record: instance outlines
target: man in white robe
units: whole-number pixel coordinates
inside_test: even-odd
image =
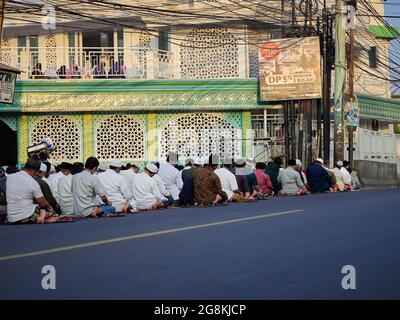
[[[228,197],[228,201],[231,201],[233,197],[236,193],[239,193],[239,190],[237,180],[235,175],[231,172],[224,166],[223,167],[218,169],[214,170],[214,172],[218,177],[221,183],[222,190],[226,193]]]
[[[163,182],[159,174],[155,174],[152,178],[155,182],[155,183],[158,188],[159,192],[164,198],[170,196],[170,195],[167,191]],[[160,166],[160,163],[158,162],[153,163],[156,165],[158,170],[159,170]]]
[[[58,188],[59,180],[64,176],[69,174],[70,170],[64,168],[66,167],[70,168],[71,164],[70,164],[66,162],[62,162],[59,166],[59,172],[50,174],[51,175],[47,178],[47,182],[50,188],[55,199],[59,202],[59,193]],[[54,168],[53,164],[51,167]]]
[[[157,173],[158,169],[156,165],[149,163],[145,168],[144,172],[134,179],[132,188],[133,192],[133,196],[136,201],[136,205],[139,210],[147,210],[151,209],[155,210],[164,206],[161,202],[163,197],[160,193],[158,188],[155,183],[155,181],[151,178]]]
[[[172,196],[175,201],[179,200],[179,194],[183,186],[181,175],[178,169],[173,165],[177,163],[177,155],[172,153],[167,156],[167,163],[161,163],[158,173],[162,180],[168,193],[172,195]]]
[[[112,205],[116,210],[116,212],[128,213],[128,212],[135,208],[135,204],[136,204],[123,176],[122,177],[119,173],[122,166],[122,162],[118,160],[115,160],[110,163],[109,169],[104,172],[98,174],[98,178],[101,183],[104,187],[107,193],[107,198],[111,201]]]
[[[62,175],[58,180],[57,190],[58,194],[58,202],[60,206],[63,215],[73,215],[74,213],[73,201],[72,184],[72,175],[71,173],[73,165],[65,162],[64,161],[61,165],[60,171]]]
[[[129,169],[125,170],[121,170],[119,174],[122,176],[123,176],[130,191],[132,192],[133,179],[137,176],[140,175],[141,166],[139,163],[135,162],[134,162]]]

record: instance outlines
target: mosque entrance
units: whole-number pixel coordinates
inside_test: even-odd
[[[12,130],[7,124],[0,120],[0,166],[8,165],[17,165],[17,132]]]

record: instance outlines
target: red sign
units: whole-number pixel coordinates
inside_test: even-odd
[[[265,42],[260,49],[260,52],[263,58],[268,59],[273,59],[276,57],[280,54],[280,50],[279,45],[275,42]]]

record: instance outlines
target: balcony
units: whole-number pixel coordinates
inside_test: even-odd
[[[33,79],[50,80],[64,79],[73,80],[98,79],[172,79],[176,78],[174,71],[174,57],[172,52],[139,47],[123,48],[104,47],[98,48],[91,47],[69,48],[52,47],[40,48],[27,48],[7,47],[2,49],[0,60],[9,65],[26,71],[18,77],[23,80]]]

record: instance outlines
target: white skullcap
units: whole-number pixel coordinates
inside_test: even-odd
[[[131,165],[139,169],[141,168],[141,167],[140,163],[136,162],[133,162]]]
[[[110,163],[110,167],[121,168],[122,166],[122,162],[119,160],[114,160]]]
[[[321,162],[319,163],[324,164],[324,160],[321,158],[317,158],[316,161]]]
[[[99,170],[106,171],[108,168],[109,170],[109,165],[105,163],[100,163],[98,167]]]
[[[204,163],[203,159],[199,157],[195,157],[194,162],[195,165],[202,166]]]
[[[302,162],[298,159],[296,159],[296,165],[301,167],[302,166]]]
[[[342,167],[343,166],[343,162],[341,161],[337,161],[336,165],[337,163],[337,166]]]
[[[158,169],[156,165],[151,163],[150,163],[146,165],[146,169],[152,173],[157,173],[158,171]]]

